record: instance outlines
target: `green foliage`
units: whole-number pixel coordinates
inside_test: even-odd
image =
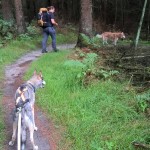
[[[107,79],[115,75],[118,75],[120,73],[116,70],[109,70],[99,69],[101,70],[97,71],[97,76],[101,78]]]
[[[102,41],[98,39],[100,38],[94,37],[90,38],[86,35],[82,33],[79,34],[80,41],[81,39],[82,47],[86,46],[84,47],[96,48],[100,48],[98,47],[102,46]]]
[[[84,53],[84,55],[85,57],[82,62],[78,60],[67,60],[64,64],[65,67],[68,67],[66,68],[72,72],[69,74],[73,74],[74,75],[74,79],[76,82],[77,80],[79,84],[80,82],[82,86],[83,84],[85,76],[86,78],[87,73],[93,73],[95,68],[94,66],[98,56],[96,53],[89,53],[85,55]],[[83,53],[81,53],[82,55],[83,57]],[[67,80],[70,81],[70,80],[71,79]],[[72,83],[72,80],[71,81]]]
[[[69,86],[73,84],[71,83],[77,84],[75,83],[79,84],[77,83],[82,83],[83,79],[85,75],[85,74],[84,70],[86,66],[81,62],[77,60],[67,60],[69,61],[65,61],[64,64],[64,69],[67,71],[69,71],[69,75],[67,76],[67,80],[66,85]]]
[[[16,31],[13,21],[10,22],[2,20],[1,18],[0,21],[0,38],[2,42],[3,40],[3,43],[0,43],[2,45],[8,41],[13,39],[16,35]]]
[[[103,46],[102,40],[101,40],[95,36],[91,38],[91,44],[92,44],[94,48],[100,48],[98,47]]]
[[[142,112],[144,112],[146,109],[147,108],[149,107],[150,99],[150,93],[148,92],[149,93],[145,93],[136,95],[136,99],[138,103],[139,107]]]
[[[77,34],[72,32],[67,31],[69,32],[65,33],[59,33],[59,31],[56,35],[57,41],[59,41],[59,44],[68,43],[75,43],[77,40]]]
[[[8,31],[7,36],[4,37],[4,40],[12,40],[13,38],[13,34],[9,32]]]
[[[27,32],[29,35],[33,37],[39,34],[40,32],[38,27],[37,29],[37,27],[33,25],[29,25],[27,28]]]
[[[88,53],[84,59],[83,60],[84,65],[85,64],[88,69],[92,69],[93,68],[98,56],[96,53]]]
[[[82,46],[87,46],[91,44],[90,38],[84,34],[82,33],[80,33],[79,36],[79,38],[82,44]]]
[[[30,37],[28,33],[24,33],[26,34],[20,34],[19,36],[20,40],[30,40],[31,39],[31,35]]]
[[[81,52],[79,53],[79,57],[82,57],[80,58],[85,57],[85,54]]]
[[[27,32],[23,34],[20,34],[19,36],[20,40],[29,40],[33,38],[34,38],[40,34],[39,28],[38,28],[35,26],[31,24],[27,27]]]
[[[8,41],[12,40],[17,37],[18,40],[27,41],[32,39],[33,38],[37,38],[38,35],[38,42],[39,40],[41,41],[42,39],[41,28],[35,26],[35,24],[33,21],[27,28],[27,29],[26,33],[22,34],[18,36],[17,33],[16,29],[13,22],[7,22],[1,19],[0,20],[0,47],[3,47],[6,43],[7,45]],[[75,32],[70,32],[70,29],[66,28],[65,27],[65,32],[62,31],[64,30],[58,30],[57,37],[56,35],[57,40],[57,44],[70,43],[75,43],[75,42],[77,39],[77,33]],[[49,41],[52,41],[51,40],[51,38],[49,38]],[[47,42],[49,43],[51,43],[49,42]]]

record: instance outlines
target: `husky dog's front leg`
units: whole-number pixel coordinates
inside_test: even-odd
[[[11,141],[9,143],[10,146],[13,146],[16,139],[16,135],[17,125],[17,118],[13,123],[13,133]]]
[[[35,120],[34,111],[34,105],[32,108],[33,119],[34,129],[36,132],[38,129],[35,124]]]
[[[35,145],[33,136],[34,132],[34,126],[30,126],[29,128],[30,132],[30,140],[32,144],[33,148],[33,150],[38,150],[38,146],[36,145]]]

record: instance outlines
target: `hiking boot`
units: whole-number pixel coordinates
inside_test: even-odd
[[[46,50],[42,50],[42,53],[48,53],[48,51]]]
[[[54,52],[58,52],[60,50],[56,48],[57,49],[53,49]]]

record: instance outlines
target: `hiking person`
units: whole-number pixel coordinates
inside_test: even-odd
[[[42,47],[42,53],[47,53],[48,51],[46,50],[47,46],[47,41],[49,36],[51,36],[52,42],[52,48],[54,52],[57,52],[58,50],[56,47],[56,32],[54,26],[55,24],[56,26],[59,25],[55,22],[54,18],[54,14],[55,10],[54,6],[51,6],[46,9],[42,8],[41,8],[39,12],[38,17],[40,23],[41,20],[42,24],[41,22],[41,27],[43,28],[43,32]],[[41,16],[41,19],[39,19],[40,18]]]

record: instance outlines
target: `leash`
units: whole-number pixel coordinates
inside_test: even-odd
[[[17,142],[17,150],[21,150],[21,116],[22,108],[20,106],[18,109],[18,112],[17,112],[19,116],[18,117],[18,129]]]
[[[24,86],[22,86],[18,89],[18,93],[20,94],[16,100],[16,108],[18,115],[18,127],[17,142],[17,150],[21,150],[21,119],[22,109],[25,103],[29,102],[29,99],[25,99],[24,92],[28,90],[28,88],[27,87],[23,85]]]

